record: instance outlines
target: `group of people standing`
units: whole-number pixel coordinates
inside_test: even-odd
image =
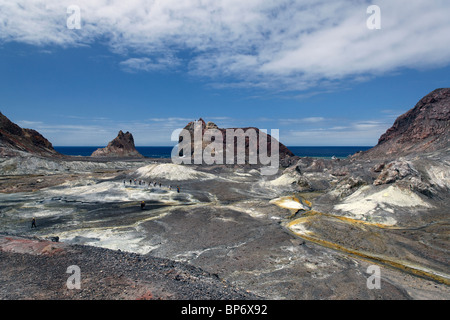
[[[143,180],[131,179],[129,181],[130,185],[136,185],[145,186],[146,184],[147,183]],[[148,182],[147,185],[149,187],[153,186],[154,187],[159,186],[159,188],[162,188],[162,186],[161,182]],[[177,193],[180,193],[180,187],[178,186],[176,186]],[[170,185],[168,186],[169,190],[172,190],[172,186]],[[126,186],[126,180],[123,181],[124,186]]]

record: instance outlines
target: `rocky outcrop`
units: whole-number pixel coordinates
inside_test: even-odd
[[[119,131],[118,136],[107,145],[107,147],[98,149],[92,153],[91,157],[102,157],[125,158],[143,158],[143,156],[136,150],[132,134],[128,132],[124,133],[121,131]]]
[[[414,108],[397,118],[393,126],[389,129],[380,137],[377,145],[373,148],[365,152],[358,153],[355,157],[368,159],[383,158],[396,158],[400,156],[412,155],[421,153],[448,150],[450,149],[450,88],[444,88],[435,90],[420,100]]]
[[[414,164],[415,162],[419,165],[429,166],[431,162],[416,161],[407,161],[401,158],[386,164],[382,163],[371,169],[375,172],[379,172],[378,176],[373,183],[374,185],[378,186],[383,185],[396,184],[405,188],[416,191],[428,197],[432,197],[438,191],[435,189],[440,187],[430,176],[425,168],[418,170]],[[441,189],[445,190],[445,187]]]
[[[408,176],[417,174],[417,171],[412,168],[410,164],[406,161],[401,160],[397,160],[385,165],[381,165],[383,168],[380,173],[376,180],[374,181],[374,185],[380,185],[392,183],[398,180],[400,180]]]
[[[12,156],[19,152],[23,152],[46,156],[62,156],[54,150],[52,144],[36,130],[30,129],[24,129],[11,121],[0,112],[0,155],[5,156]]]
[[[271,138],[271,134],[267,134],[255,127],[235,128],[219,128],[215,123],[211,122],[206,123],[201,117],[199,120],[190,122],[184,129],[190,132],[191,138],[191,155],[193,155],[195,150],[194,146],[195,126],[200,124],[201,128],[202,139],[207,130],[211,129],[215,129],[221,132],[223,139],[223,152],[224,158],[226,158],[227,140],[226,130],[234,130],[236,138],[233,143],[235,152],[238,148],[238,142],[241,137],[245,139],[245,161],[247,164],[250,157],[252,148],[250,148],[250,139],[247,134],[249,130],[256,132],[257,140],[256,152],[258,156],[260,154],[259,139],[265,139],[267,142],[267,154],[270,156],[272,142],[277,140]],[[279,160],[281,165],[288,163],[290,164],[288,159],[295,157],[295,155],[283,144],[277,141],[279,145]],[[203,139],[202,152],[210,142],[206,142]],[[235,159],[236,161],[237,154],[235,154]],[[237,164],[237,161],[233,162]]]

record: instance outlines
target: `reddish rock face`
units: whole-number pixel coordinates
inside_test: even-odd
[[[128,132],[124,133],[121,131],[119,131],[118,136],[113,140],[104,148],[98,149],[92,153],[91,157],[126,157],[143,158],[143,156],[136,150],[132,134]]]
[[[403,156],[411,154],[415,154],[444,150],[450,147],[450,88],[444,88],[435,90],[420,100],[414,108],[397,118],[392,127],[385,132],[379,139],[377,146],[363,153],[357,154],[357,156],[365,158],[381,158]]]
[[[10,121],[7,117],[0,113],[0,154],[7,154],[14,153],[14,151],[22,151],[47,156],[61,156],[53,148],[52,144],[38,132],[32,129],[23,129],[16,124]]]

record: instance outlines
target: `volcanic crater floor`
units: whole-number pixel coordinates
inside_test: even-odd
[[[285,196],[303,196],[311,201],[313,209],[316,195],[295,193],[291,188],[272,184],[255,169],[211,168],[194,172],[192,176],[179,176],[179,171],[170,171],[172,167],[159,171],[152,167],[147,176],[136,163],[136,168],[84,174],[57,175],[53,186],[46,176],[46,186],[34,188],[36,181],[30,176],[20,178],[23,187],[0,194],[1,227],[0,250],[0,299],[290,299],[450,299],[450,290],[445,276],[433,278],[432,273],[418,273],[391,262],[387,257],[397,257],[397,262],[412,254],[418,265],[427,265],[433,270],[445,274],[448,270],[447,256],[428,257],[444,250],[442,241],[433,236],[432,228],[445,229],[442,223],[423,227],[421,240],[433,244],[437,252],[425,252],[413,241],[417,233],[407,235],[408,230],[391,230],[341,219],[325,214],[297,213],[273,204],[271,200]],[[70,265],[80,266],[82,283],[80,290],[69,290],[65,284],[69,275],[66,271]],[[370,274],[367,270],[373,264],[380,269],[380,289],[369,288]],[[37,228],[30,229],[32,216],[37,218]],[[10,187],[14,183],[5,178],[2,182]],[[60,242],[50,242],[49,238],[58,236]],[[145,208],[139,205],[145,200]]]

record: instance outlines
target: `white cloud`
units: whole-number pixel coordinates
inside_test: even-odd
[[[70,30],[66,27],[67,7],[74,4],[73,0],[24,0],[18,1],[0,0],[0,42],[18,41],[40,46],[55,45],[66,47],[91,44],[100,38],[112,52],[127,56],[121,64],[125,71],[160,71],[172,67],[186,67],[190,74],[209,79],[214,86],[253,87],[276,90],[299,90],[326,85],[342,79],[359,80],[404,68],[424,68],[444,66],[450,64],[450,49],[448,45],[450,30],[450,2],[446,0],[378,0],[377,5],[381,7],[382,30],[369,30],[366,26],[368,1],[283,0],[272,1],[262,0],[152,0],[78,0],[74,2],[81,8],[81,30]]]
[[[312,146],[329,146],[333,145],[340,146],[373,146],[377,144],[379,137],[393,124],[387,121],[377,120],[343,121],[342,120],[334,120],[329,127],[319,127],[307,129],[301,127],[301,130],[293,129],[282,132],[280,139],[287,145]],[[345,126],[339,125],[331,125],[334,123],[345,122]]]
[[[278,121],[279,123],[284,125],[295,124],[314,124],[318,123],[323,122],[326,120],[324,117],[307,117],[305,118],[299,118],[283,119],[279,119]]]
[[[120,66],[127,72],[150,71],[158,71],[172,69],[176,67],[180,64],[178,59],[171,57],[161,57],[153,60],[149,58],[146,57],[142,58],[131,58],[124,61],[120,62]]]
[[[18,122],[17,121],[17,126],[18,125],[23,128],[30,128],[38,126],[43,125],[43,122],[39,121],[31,121],[23,120]]]
[[[132,121],[114,121],[107,118],[97,118],[86,125],[86,119],[74,117],[75,122],[54,124],[38,121],[18,120],[17,125],[37,130],[55,146],[106,146],[108,142],[115,138],[119,130],[132,132],[136,146],[155,146],[159,145],[170,146],[176,144],[170,139],[175,130],[183,128],[194,119],[179,117],[151,118]],[[283,144],[291,146],[314,146],[335,145],[348,146],[363,145],[368,146],[375,145],[381,135],[392,125],[392,121],[387,118],[368,120],[355,120],[314,117],[294,119],[270,119],[274,124],[278,123],[283,124],[280,134],[280,140]],[[216,116],[205,118],[204,121],[214,121],[221,128],[247,127],[249,119],[242,119]],[[260,118],[257,122],[267,123],[268,119]],[[255,124],[262,129],[266,127]],[[285,120],[293,120],[285,124]],[[270,132],[273,128],[266,128]]]
[[[118,131],[106,125],[89,125],[67,124],[51,124],[40,122],[33,123],[25,120],[16,122],[21,125],[31,124],[26,127],[36,130],[51,142],[55,146],[91,146],[89,145],[98,146],[106,145],[110,141],[117,136]]]
[[[182,128],[195,119],[173,117],[145,119],[134,121],[114,121],[107,118],[91,118],[87,119],[83,117],[69,116],[72,123],[61,123],[57,124],[38,121],[19,120],[16,124],[36,130],[51,142],[55,146],[106,146],[106,144],[115,138],[120,130],[124,132],[128,131],[132,133],[137,146],[173,145],[175,143],[170,140],[173,131],[177,129]],[[86,119],[90,121],[86,125]]]
[[[186,124],[196,119],[185,118],[177,117],[168,117],[166,118],[152,118],[148,119],[149,121],[156,122],[163,122],[167,123],[168,122],[172,123],[177,122],[183,122]]]

